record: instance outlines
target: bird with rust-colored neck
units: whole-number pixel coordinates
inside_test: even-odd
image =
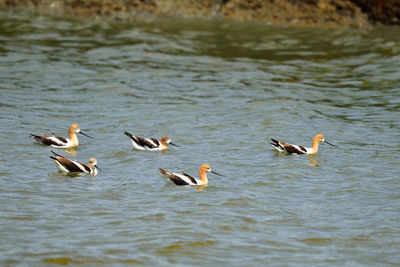
[[[282,152],[290,154],[313,154],[317,153],[320,141],[336,147],[337,146],[332,144],[328,142],[327,143],[325,136],[322,134],[317,134],[314,138],[311,147],[306,147],[297,145],[293,145],[288,143],[286,143],[273,139],[271,139],[272,143],[270,143],[274,148],[280,152]]]
[[[94,158],[90,158],[88,162],[88,164],[84,164],[78,161],[68,159],[61,155],[54,152],[54,151],[50,151],[54,154],[54,156],[50,156],[51,160],[52,158],[56,164],[56,165],[60,172],[67,173],[89,174],[96,176],[98,172],[97,170],[101,170],[97,165],[97,160]]]
[[[164,170],[160,168],[158,169],[161,174],[162,175],[175,184],[180,186],[185,185],[192,185],[196,186],[203,185],[207,185],[208,183],[207,172],[210,172],[220,176],[224,176],[216,172],[211,170],[211,168],[210,164],[204,164],[200,167],[199,172],[199,174],[200,180],[194,178],[187,174],[183,172],[177,173],[175,173],[169,170]]]
[[[173,143],[172,143],[170,138],[166,136],[164,136],[158,141],[157,139],[153,138],[144,138],[137,136],[135,136],[126,131],[123,133],[129,137],[132,144],[135,149],[145,151],[164,151],[168,149],[168,144],[175,145],[173,146],[179,147],[179,146]]]
[[[77,136],[78,133],[90,138],[93,138],[84,133],[80,130],[80,126],[77,124],[72,124],[69,128],[69,139],[61,137],[56,136],[52,133],[52,137],[42,133],[39,135],[30,134],[30,137],[34,139],[38,142],[45,145],[57,148],[73,148],[78,146],[79,144]]]

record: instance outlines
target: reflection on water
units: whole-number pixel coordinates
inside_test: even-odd
[[[67,148],[69,149],[65,149],[64,152],[66,154],[70,156],[76,156],[77,154],[77,148]]]
[[[399,174],[396,153],[400,152],[400,33],[397,27],[379,27],[371,31],[271,27],[256,23],[175,19],[151,20],[144,22],[87,21],[26,15],[2,11],[0,15],[0,146],[0,169],[1,233],[0,260],[2,264],[84,264],[105,265],[138,263],[148,265],[346,265],[395,265],[399,263]],[[59,173],[49,157],[51,148],[35,144],[27,135],[37,130],[60,133],[73,123],[77,123],[95,139],[83,142],[74,150],[56,150],[61,154],[78,159],[96,158],[104,171],[94,179],[89,176],[70,178]],[[167,185],[156,168],[180,167],[193,174],[206,161],[227,177],[212,176],[207,187],[196,188]],[[277,137],[299,144],[322,131],[338,148],[325,146],[314,156],[277,154],[264,138]],[[140,136],[169,137],[180,145],[162,153],[134,151],[123,130]]]
[[[200,191],[204,191],[202,190],[206,187],[208,187],[208,185],[202,185],[194,187],[196,188],[196,190]]]
[[[310,154],[308,155],[309,157],[310,162],[308,164],[311,166],[318,166],[318,162],[314,159],[312,158],[316,155],[314,154]]]

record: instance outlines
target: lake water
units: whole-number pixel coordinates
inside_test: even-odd
[[[370,31],[354,29],[338,30],[280,27],[220,20],[182,19],[143,19],[133,22],[44,17],[1,11],[0,19],[0,264],[5,265],[28,265],[61,264],[84,265],[233,266],[366,266],[399,266],[400,260],[400,27],[379,27]],[[30,133],[53,133],[66,137],[68,128],[74,122],[95,139],[79,136],[80,146],[74,151],[56,150],[61,154],[84,162],[94,156],[103,170],[96,178],[87,176],[72,178],[59,173],[50,157],[52,148],[39,145],[29,138]],[[157,171],[158,167],[184,171],[197,177],[199,166],[206,162],[225,177],[209,175],[209,186],[200,191],[193,187],[180,187],[167,183]],[[316,133],[323,133],[337,148],[322,143],[317,155],[311,159],[307,156],[290,156],[277,153],[268,143],[269,137],[308,147]],[[123,130],[144,137],[168,136],[181,147],[172,147],[164,153],[134,151]]]

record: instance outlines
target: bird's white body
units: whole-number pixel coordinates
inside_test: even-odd
[[[167,170],[165,171],[167,175],[166,178],[167,178],[172,182],[178,185],[193,185],[197,186],[206,184],[204,182],[198,179],[196,179],[187,174],[183,172],[177,173]]]
[[[134,148],[138,150],[145,151],[158,151],[165,150],[165,148],[158,142],[160,141],[150,138],[143,138],[150,144],[152,145],[148,146],[144,145],[139,145],[138,142],[135,141],[131,139],[132,140],[130,140],[133,147]]]
[[[53,143],[49,146],[57,148],[68,148],[75,147],[79,145],[79,143],[77,140],[75,143],[70,139],[66,138],[62,138],[52,135],[53,136],[49,136],[46,138],[52,142]]]

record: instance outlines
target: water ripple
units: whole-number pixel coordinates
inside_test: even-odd
[[[209,21],[168,18],[143,22],[94,21],[34,16],[2,11],[0,15],[0,95],[1,148],[0,155],[0,190],[3,242],[0,247],[1,263],[7,265],[23,264],[148,265],[346,265],[395,265],[399,263],[398,248],[399,188],[396,152],[400,152],[399,29],[395,27],[378,27],[372,31],[280,28],[254,23],[213,20]],[[50,157],[50,148],[36,144],[27,136],[40,131],[66,137],[68,126],[78,122],[84,131],[97,138],[92,140],[79,136],[80,146],[72,154],[60,149],[62,155],[86,162],[89,157],[96,157],[103,171],[97,177],[61,175]],[[209,186],[200,191],[192,187],[177,187],[167,183],[156,168],[181,169],[197,178],[199,166],[207,162],[225,178],[209,174]],[[322,144],[315,158],[277,154],[269,144],[269,137],[309,147],[314,134],[322,132],[338,149]],[[170,136],[180,147],[172,147],[164,153],[150,153],[133,150],[124,130],[146,137]]]

